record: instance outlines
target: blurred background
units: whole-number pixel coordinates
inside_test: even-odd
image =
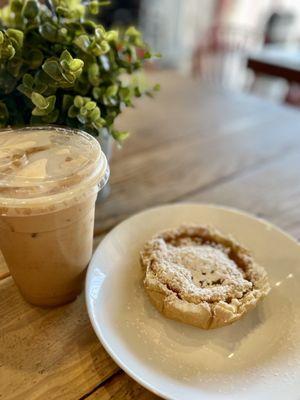
[[[105,8],[100,18],[105,26],[127,26],[131,24],[138,25],[143,32],[146,40],[155,50],[163,54],[163,58],[154,66],[159,69],[176,69],[197,79],[203,79],[214,85],[221,85],[236,90],[251,91],[278,102],[283,102],[300,107],[300,0],[262,0],[253,2],[252,0],[113,0],[111,6]]]
[[[190,75],[197,79],[202,79],[213,85],[220,85],[236,90],[249,91],[277,102],[282,102],[300,108],[300,0],[213,0],[112,0],[110,5],[102,8],[99,21],[107,27],[125,27],[136,24],[143,33],[145,40],[158,52],[164,56],[150,68],[163,69],[175,69],[186,75]],[[0,6],[6,5],[7,0],[0,0]]]

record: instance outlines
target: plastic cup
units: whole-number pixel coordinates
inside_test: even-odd
[[[51,306],[60,305],[74,300],[82,290],[86,269],[92,254],[95,203],[97,194],[105,185],[109,176],[109,170],[106,159],[97,140],[84,132],[54,127],[32,127],[28,128],[0,131],[0,246],[11,274],[23,297],[32,304],[43,306]]]

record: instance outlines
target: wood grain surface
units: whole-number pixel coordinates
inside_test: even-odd
[[[104,385],[100,385],[100,387],[93,392],[89,397],[88,395],[88,400],[127,400],[137,399],[140,400],[156,400],[160,399],[159,397],[149,391],[144,389],[137,383],[122,371],[120,371],[111,377],[113,378],[107,380]]]
[[[94,333],[88,319],[84,301],[84,295],[79,296],[76,301],[68,305],[52,309],[43,309],[28,305],[19,294],[10,277],[0,282],[0,313],[1,317],[0,352],[0,399],[33,399],[77,399],[117,371],[117,367],[101,346]]]
[[[275,223],[300,239],[300,112],[272,104],[246,94],[235,93],[213,88],[169,72],[160,72],[151,78],[155,81],[161,81],[162,91],[155,100],[147,99],[140,102],[137,108],[126,113],[118,123],[121,128],[132,130],[133,134],[122,150],[116,148],[111,165],[111,194],[104,202],[96,204],[95,245],[109,229],[128,216],[147,207],[169,202],[196,201],[221,204],[240,208]],[[5,277],[7,269],[0,259],[0,399],[54,399],[67,400],[84,399],[153,400],[158,398],[136,383],[117,367],[104,350],[93,332],[86,313],[83,293],[74,303],[55,309],[42,309],[28,305],[20,296],[11,277]]]
[[[7,266],[3,256],[0,250],[0,280],[3,279],[4,279],[9,276],[9,274]]]
[[[249,95],[212,89],[203,84],[186,79],[177,79],[176,84],[168,76],[162,74],[162,91],[156,100],[148,99],[142,101],[137,109],[128,113],[120,122],[121,128],[129,128],[134,132],[122,151],[116,151],[111,166],[111,196],[96,211],[95,232],[105,232],[132,213],[150,206],[185,199],[189,194],[198,192],[207,187],[214,186],[225,180],[230,180],[235,176],[279,158],[284,154],[296,151],[300,143],[298,131],[300,115],[298,111],[270,103]]]

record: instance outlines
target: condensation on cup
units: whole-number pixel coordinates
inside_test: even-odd
[[[63,304],[75,299],[82,289],[86,270],[92,254],[95,203],[97,194],[105,185],[109,176],[109,170],[106,159],[97,140],[84,132],[56,127],[27,128],[0,131],[0,247],[13,278],[24,298],[32,304],[43,306],[53,306]]]

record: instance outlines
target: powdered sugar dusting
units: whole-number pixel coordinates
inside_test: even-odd
[[[171,246],[167,246],[170,253],[170,259],[173,263],[183,265],[189,272],[194,285],[201,287],[208,287],[224,283],[233,279],[243,281],[243,271],[239,269],[235,262],[229,258],[225,252],[217,248],[210,245],[204,245],[200,246],[186,246],[179,248],[172,249]]]
[[[229,297],[242,297],[244,292],[248,291],[252,287],[252,283],[244,278],[244,272],[228,255],[226,250],[220,246],[209,244],[197,245],[189,244],[176,247],[170,244],[165,243],[162,239],[159,239],[159,262],[152,264],[153,270],[160,281],[166,284],[173,290],[180,293],[181,297],[196,302],[207,300],[225,300]]]

